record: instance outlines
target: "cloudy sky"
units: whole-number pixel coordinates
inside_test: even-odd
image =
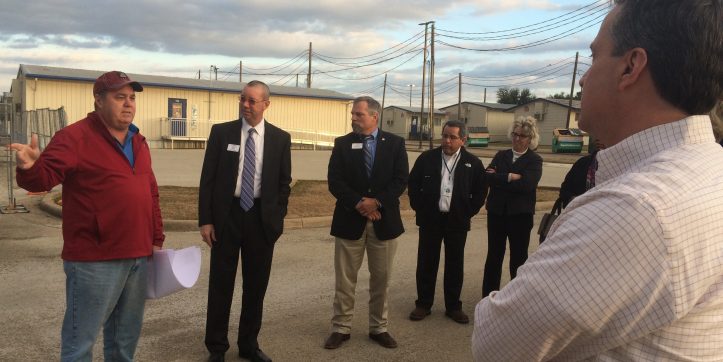
[[[37,1],[4,0],[0,20],[0,91],[8,91],[21,63],[98,70],[115,69],[135,73],[185,77],[210,79],[212,66],[218,67],[218,80],[239,81],[239,62],[243,62],[243,80],[259,79],[272,84],[294,86],[305,86],[310,42],[312,46],[312,87],[336,90],[351,95],[371,95],[381,99],[385,72],[387,76],[386,104],[409,105],[411,88],[413,105],[418,106],[421,98],[424,28],[419,23],[435,20],[435,106],[442,107],[457,101],[458,74],[462,73],[462,99],[481,102],[486,87],[488,101],[494,101],[497,87],[506,86],[528,88],[539,97],[562,91],[569,92],[576,51],[580,52],[579,75],[589,66],[589,47],[608,8],[608,0],[355,0],[318,0],[314,1],[262,0],[183,2],[163,0],[143,0],[134,2],[62,0]]]

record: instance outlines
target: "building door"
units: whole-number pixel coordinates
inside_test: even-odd
[[[168,117],[170,124],[171,132],[171,136],[179,136],[183,137],[187,136],[187,131],[186,108],[187,103],[186,99],[168,98]]]

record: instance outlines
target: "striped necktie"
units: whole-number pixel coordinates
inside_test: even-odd
[[[253,207],[254,201],[254,181],[256,168],[255,143],[253,135],[256,131],[253,127],[248,132],[248,136],[245,143],[243,168],[241,181],[240,200],[240,205],[244,211],[248,211]]]
[[[368,136],[364,136],[363,140],[364,160],[366,172],[368,177],[371,177],[372,170],[373,164],[373,160],[372,153],[370,147],[371,147],[370,142],[374,139],[373,134]]]

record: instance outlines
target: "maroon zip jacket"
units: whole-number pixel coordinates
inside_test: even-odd
[[[137,132],[132,139],[135,164],[133,168],[95,111],[91,113],[87,117],[57,132],[33,166],[27,170],[17,169],[17,182],[20,187],[35,192],[51,190],[54,186],[62,183],[63,217],[63,243],[62,259],[70,261],[98,261],[141,257],[152,255],[152,245],[162,246],[164,238],[157,183],[151,167],[150,151],[144,137]]]

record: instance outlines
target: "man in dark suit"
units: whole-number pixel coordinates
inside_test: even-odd
[[[388,332],[388,300],[387,295],[393,260],[397,244],[396,238],[404,232],[399,209],[399,198],[405,190],[408,176],[408,161],[403,138],[378,130],[377,124],[381,108],[380,104],[371,97],[360,97],[353,100],[352,123],[353,132],[336,139],[328,167],[328,178],[329,190],[337,199],[331,227],[331,235],[335,236],[335,284],[334,315],[332,319],[332,332],[323,346],[328,349],[338,348],[343,342],[349,339],[353,315],[355,290],[358,272],[366,249],[370,274],[369,337],[384,347],[395,348],[397,343]]]
[[[209,360],[222,361],[229,344],[227,336],[230,312],[240,249],[243,282],[242,307],[239,325],[238,339],[239,355],[252,361],[272,361],[259,348],[257,339],[262,321],[263,301],[269,280],[274,244],[283,232],[283,221],[286,214],[291,180],[290,134],[265,121],[263,114],[270,104],[268,85],[258,81],[252,81],[245,86],[240,97],[242,119],[212,126],[204,161],[200,182],[199,201],[199,225],[202,238],[211,248],[211,259],[205,344],[211,355]]]
[[[444,289],[446,316],[461,324],[469,323],[469,317],[462,311],[460,297],[463,283],[464,267],[464,251],[467,233],[470,228],[470,220],[482,207],[487,191],[482,162],[463,147],[467,137],[466,125],[461,121],[451,120],[444,125],[442,132],[442,142],[440,147],[423,152],[416,161],[410,173],[408,192],[411,206],[416,212],[416,223],[420,228],[416,277],[418,298],[415,303],[416,307],[408,317],[415,321],[422,320],[431,313],[440,258],[440,249],[443,239],[445,247],[444,280]]]

